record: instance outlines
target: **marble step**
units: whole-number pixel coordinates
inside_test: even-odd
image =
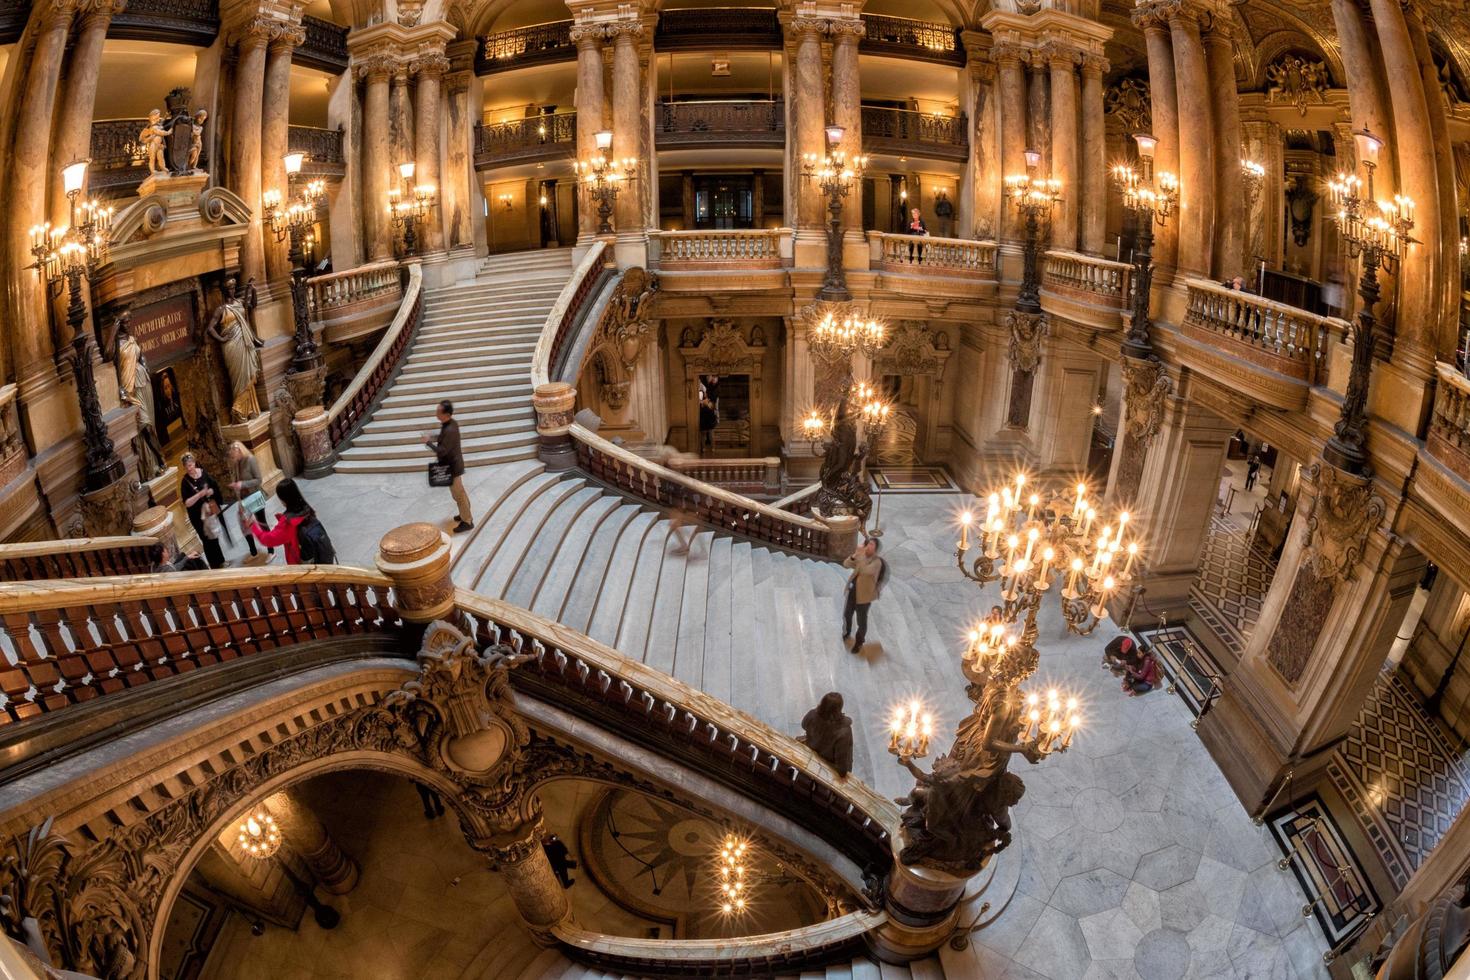
[[[597,497],[577,512],[573,520],[562,528],[557,539],[538,543],[537,554],[531,560],[524,563],[505,592],[505,601],[557,619],[563,602],[594,536],[604,522],[613,518],[622,503],[621,498],[601,492]]]
[[[456,585],[472,589],[499,549],[504,538],[513,531],[522,514],[529,505],[548,488],[558,486],[562,481],[558,475],[544,472],[525,480],[518,481],[504,493],[486,515],[478,521],[476,529],[455,559],[452,572]]]
[[[585,632],[594,639],[610,646],[616,646],[619,627],[645,539],[651,536],[660,516],[655,513],[646,512],[638,515],[624,530],[617,540],[606,573],[601,580],[593,583],[585,596],[580,596],[575,588],[573,598],[584,598],[588,601],[589,616]],[[579,607],[569,598],[568,609],[574,610]]]
[[[515,379],[506,379],[493,384],[482,384],[453,398],[456,406],[489,402],[503,405],[514,401],[529,406],[534,388],[529,382]],[[433,407],[446,396],[432,392],[400,392],[391,387],[379,407],[378,411],[409,406],[428,407],[427,415],[433,417]]]
[[[412,351],[429,350],[443,350],[453,345],[471,344],[476,347],[499,348],[506,346],[537,341],[544,326],[544,317],[535,321],[513,322],[500,319],[487,320],[466,318],[462,320],[442,320],[431,326],[427,323],[421,326]]]
[[[517,421],[535,425],[535,410],[524,400],[517,398],[472,398],[454,398],[455,416],[463,429],[476,425]],[[380,407],[363,431],[408,431],[419,433],[436,429],[438,425],[432,411],[425,413],[411,406],[401,406],[392,408]]]
[[[357,440],[341,454],[343,459],[389,459],[406,454],[414,455],[426,466],[432,454],[421,440],[402,433],[392,433],[389,440]],[[469,433],[462,433],[461,445],[466,462],[475,454],[535,445],[537,438],[534,426],[484,437],[474,437]]]
[[[512,362],[528,367],[536,344],[533,339],[508,343],[498,342],[492,344],[476,345],[476,348],[455,352],[440,350],[419,350],[416,346],[413,353],[406,358],[400,377],[452,363],[456,367],[486,366]]]
[[[668,554],[672,545],[670,538],[671,522],[661,518],[643,540],[628,589],[627,597],[615,637],[610,645],[631,659],[645,660],[656,596],[662,582],[665,588],[678,588],[682,594],[682,573],[684,558]],[[673,582],[664,582],[663,574],[671,563],[678,566],[680,574]]]
[[[635,504],[625,503],[594,532],[583,554],[577,559],[570,583],[555,613],[551,612],[549,596],[539,609],[576,631],[591,634],[590,624],[599,605],[599,594],[606,588],[609,593],[615,591],[610,565],[614,560],[617,547],[626,535],[641,535],[656,516]],[[626,579],[620,584],[626,595]]]
[[[426,471],[429,458],[426,454],[414,460],[408,456],[380,458],[371,456],[361,457],[353,455],[353,449],[343,450],[340,460],[334,466],[334,471],[341,473],[402,473]],[[484,452],[465,453],[465,464],[467,468],[494,465],[523,460],[534,460],[539,456],[534,442],[528,446],[516,446]]]
[[[498,314],[508,314],[514,316],[529,316],[533,309],[550,310],[562,288],[562,283],[542,287],[532,286],[521,289],[508,289],[499,293],[490,294],[474,293],[467,295],[448,296],[430,301],[430,313],[436,319],[473,315],[487,319]]]
[[[698,580],[698,570],[705,567],[704,559],[696,557],[707,545],[709,534],[697,534],[688,552],[679,552],[679,539],[669,524],[662,559],[647,618],[648,629],[643,641],[643,661],[661,672],[676,676],[676,654],[686,597],[690,589],[707,589],[707,582]],[[639,614],[634,621],[636,625],[628,643],[636,642],[636,630],[646,618]],[[697,601],[703,605],[702,591]]]
[[[433,391],[453,394],[479,384],[494,384],[501,381],[512,383],[524,382],[527,376],[527,367],[523,364],[513,364],[479,369],[462,369],[450,367],[435,371],[428,371],[410,376],[400,376],[392,386],[394,393],[409,394]]]
[[[353,445],[357,447],[397,445],[422,445],[421,436],[425,433],[437,433],[439,426],[436,420],[431,417],[425,419],[421,417],[417,425],[405,423],[399,424],[378,425],[376,419],[368,423],[354,440]],[[523,416],[492,422],[472,422],[464,418],[456,411],[455,418],[460,420],[461,443],[467,448],[473,442],[518,435],[535,428],[534,418],[528,419]]]
[[[705,557],[706,587],[702,620],[698,622],[686,618],[681,623],[680,641],[676,661],[682,671],[692,656],[695,646],[699,646],[700,676],[691,683],[722,701],[729,702],[732,678],[734,626],[736,615],[745,619],[752,618],[753,606],[742,603],[754,601],[752,595],[737,596],[733,565],[734,539],[724,536],[711,536]],[[686,645],[685,629],[693,629],[696,634]],[[742,656],[749,656],[749,647],[741,649]]]
[[[503,537],[500,548],[472,586],[478,593],[502,599],[522,565],[535,561],[538,547],[555,545],[557,536],[586,506],[603,494],[599,487],[590,487],[581,479],[568,479],[546,489],[532,501],[517,520],[513,529]]]

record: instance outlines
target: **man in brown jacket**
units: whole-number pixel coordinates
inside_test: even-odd
[[[844,566],[852,570],[846,589],[843,625],[843,639],[845,643],[851,633],[853,618],[856,613],[857,632],[852,649],[859,652],[865,644],[868,622],[869,605],[880,595],[884,566],[883,560],[878,557],[879,541],[870,537],[850,556],[844,560]]]
[[[442,400],[436,410],[436,417],[442,425],[437,437],[424,435],[424,442],[436,455],[438,463],[450,466],[453,478],[451,492],[458,509],[458,521],[453,533],[460,533],[474,529],[471,506],[463,484],[463,475],[465,470],[458,424],[453,418],[454,407],[450,400]]]

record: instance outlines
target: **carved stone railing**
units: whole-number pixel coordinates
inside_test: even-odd
[[[966,53],[960,37],[960,29],[951,25],[883,15],[863,14],[862,19],[866,30],[861,42],[861,49],[869,53],[962,66],[966,63]]]
[[[563,159],[575,153],[576,135],[576,112],[568,112],[530,117],[492,124],[477,123],[475,127],[475,166],[480,169],[511,164]]]
[[[288,130],[288,149],[293,152],[301,152],[307,155],[302,172],[310,176],[324,175],[340,177],[345,174],[345,161],[343,145],[344,134],[343,130],[291,125]]]
[[[737,493],[758,493],[768,495],[779,494],[781,486],[781,460],[777,457],[769,457],[745,459],[713,459],[684,454],[671,457],[667,465],[672,470],[703,482]]]
[[[422,304],[422,276],[420,263],[414,261],[408,267],[408,281],[394,318],[374,349],[346,389],[327,411],[326,426],[331,447],[338,450],[364,425],[401,368],[403,354],[412,343],[420,324]]]
[[[389,599],[389,579],[363,570],[320,566],[284,567],[23,583],[0,590],[0,646],[7,662],[0,666],[0,725],[11,724],[221,662],[314,639],[396,630],[400,623]]]
[[[1440,361],[1437,366],[1438,383],[1425,448],[1428,453],[1463,479],[1470,483],[1470,380],[1452,365]]]
[[[660,11],[652,46],[656,51],[683,50],[763,50],[780,48],[783,42],[782,32],[775,8],[741,7],[703,7],[695,9],[672,9]]]
[[[725,146],[783,146],[785,141],[785,117],[784,102],[778,101],[719,101],[663,102],[658,107],[656,136],[658,147],[665,148],[692,146],[716,147]]]
[[[570,37],[571,19],[524,27],[481,37],[476,53],[475,66],[476,73],[482,75],[521,68],[530,65],[575,60],[576,50]]]
[[[969,153],[966,115],[947,116],[885,107],[863,106],[861,112],[863,143],[865,152],[948,159],[964,161]]]
[[[903,235],[868,231],[872,265],[885,271],[923,273],[949,276],[962,273],[988,280],[997,279],[997,242]]]
[[[403,268],[396,260],[386,260],[341,272],[315,277],[307,281],[311,322],[320,325],[325,339],[330,343],[342,343],[365,336],[383,328],[392,321],[401,302],[404,288]]]
[[[148,572],[153,566],[153,551],[158,542],[156,538],[136,536],[67,539],[7,544],[0,544],[0,583],[7,583],[53,579],[69,579],[113,575],[128,575]]]
[[[779,268],[790,264],[792,256],[792,229],[772,229],[662,231],[650,233],[650,265],[661,270],[704,269],[738,269]]]
[[[533,355],[532,366],[532,385],[541,385],[553,380],[560,380],[572,344],[589,310],[590,302],[616,274],[610,264],[612,257],[607,241],[599,240],[592,244],[549,312]]]
[[[1131,265],[1070,251],[1053,250],[1045,252],[1042,276],[1042,290],[1063,294],[1095,304],[1123,309],[1130,303],[1132,292]]]
[[[108,39],[156,41],[168,43],[207,46],[213,43],[219,32],[220,25],[218,0],[129,0],[125,8],[112,16],[107,33]]]
[[[302,24],[305,31],[305,42],[292,50],[292,63],[336,74],[340,74],[346,70],[349,60],[347,41],[348,28],[318,17],[303,15]]]

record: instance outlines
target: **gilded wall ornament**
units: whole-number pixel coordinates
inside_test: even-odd
[[[1124,388],[1124,422],[1128,436],[1146,448],[1161,428],[1168,397],[1175,389],[1164,365],[1158,361],[1124,358],[1122,365]]]
[[[627,270],[617,284],[590,343],[586,359],[595,369],[601,384],[602,396],[611,408],[620,409],[626,405],[637,366],[652,332],[651,308],[653,299],[659,287],[658,278],[641,267],[634,267]]]
[[[1273,104],[1287,104],[1295,106],[1300,116],[1305,116],[1309,106],[1324,104],[1331,85],[1325,61],[1313,60],[1294,54],[1284,54],[1265,69],[1267,102]]]
[[[1009,332],[1008,355],[1014,370],[1032,374],[1038,368],[1041,358],[1043,340],[1047,334],[1049,321],[1045,314],[1034,314],[1011,310],[1006,315],[1005,322]]]
[[[874,371],[876,375],[933,376],[941,381],[950,353],[947,334],[932,331],[928,325],[920,321],[901,321],[889,329],[887,341],[874,357]]]
[[[1148,79],[1123,78],[1108,88],[1105,94],[1105,115],[1114,118],[1122,134],[1144,133],[1151,132],[1152,122],[1151,91]]]

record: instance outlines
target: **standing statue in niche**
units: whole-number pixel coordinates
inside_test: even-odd
[[[140,478],[146,481],[157,477],[165,470],[164,455],[156,430],[156,417],[151,378],[142,348],[129,330],[129,313],[123,312],[117,319],[114,330],[114,363],[117,371],[120,397],[124,404],[138,407],[138,436],[134,443]]]
[[[257,338],[252,325],[254,302],[253,290],[244,302],[236,296],[236,279],[230,278],[224,283],[222,303],[213,312],[205,328],[207,335],[218,344],[229,375],[232,393],[231,413],[233,422],[242,422],[260,413],[255,383],[260,374],[259,349],[265,345]]]

